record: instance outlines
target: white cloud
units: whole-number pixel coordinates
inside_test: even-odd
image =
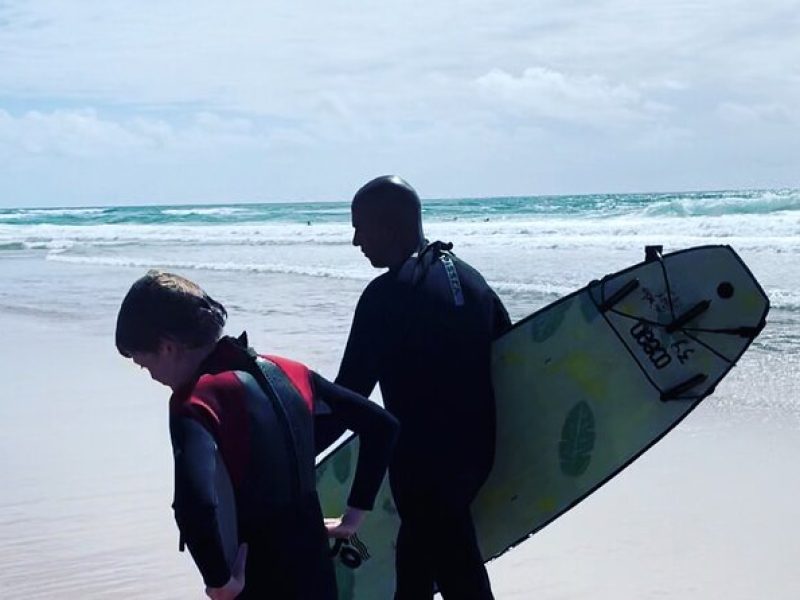
[[[240,118],[226,118],[210,112],[198,112],[186,126],[178,127],[163,120],[140,117],[120,121],[100,116],[94,109],[65,110],[59,109],[50,112],[30,111],[15,117],[7,111],[0,109],[0,149],[8,154],[25,153],[37,155],[54,155],[80,157],[106,157],[110,155],[128,155],[142,151],[195,152],[232,146],[251,147],[265,147],[269,141],[267,135],[257,131],[249,120]]]
[[[756,104],[749,105],[733,102],[723,102],[717,108],[717,115],[724,121],[737,125],[745,125],[754,126],[765,125],[799,127],[800,123],[800,112],[795,107],[794,111],[782,103]]]
[[[667,77],[661,77],[657,78],[648,78],[642,79],[639,83],[640,89],[651,90],[662,90],[678,92],[685,92],[690,90],[691,86],[685,81],[678,80]]]
[[[30,111],[19,117],[15,117],[5,111],[0,110],[0,148],[4,147],[12,151],[20,151],[32,154],[50,154],[80,156],[86,156],[148,146],[148,138],[140,133],[114,122],[100,119],[93,110],[56,110],[49,113]]]
[[[515,112],[546,119],[555,119],[591,125],[603,128],[649,120],[658,109],[657,105],[646,101],[638,91],[624,84],[613,84],[600,75],[572,76],[542,67],[527,68],[518,78],[498,68],[478,78],[475,83],[487,99],[496,101]]]
[[[91,1],[71,3],[55,0],[31,0],[0,11],[0,65],[0,88],[8,94],[32,98],[69,97],[89,106],[107,102],[128,105],[186,105],[205,110],[231,110],[310,122],[325,117],[325,98],[346,99],[346,109],[360,117],[393,118],[398,111],[424,118],[432,104],[443,104],[451,89],[430,85],[438,78],[456,82],[473,80],[492,73],[521,74],[532,66],[545,65],[565,78],[565,87],[597,87],[602,101],[637,112],[629,100],[613,96],[659,91],[674,94],[694,91],[729,96],[732,89],[768,96],[777,92],[800,64],[800,47],[790,25],[798,20],[795,0],[765,0],[756,6],[748,0],[666,0],[645,6],[635,0],[599,0],[591,3],[464,0],[454,12],[451,4],[435,0],[389,0],[375,5],[356,5],[340,0],[316,0],[276,6],[272,3],[153,0],[132,3]]]

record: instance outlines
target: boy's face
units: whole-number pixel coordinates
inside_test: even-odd
[[[173,387],[176,383],[177,368],[176,357],[176,349],[173,344],[167,343],[162,341],[159,345],[158,351],[152,352],[130,352],[130,356],[133,361],[142,368],[147,370],[154,380],[166,386]]]

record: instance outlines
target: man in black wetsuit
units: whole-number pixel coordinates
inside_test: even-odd
[[[397,600],[432,598],[435,584],[445,599],[492,599],[489,581],[477,542],[469,506],[487,477],[493,463],[495,436],[494,398],[490,373],[490,343],[510,327],[510,319],[500,300],[478,272],[450,252],[451,244],[427,243],[422,233],[420,198],[409,184],[394,175],[372,180],[359,190],[352,201],[353,244],[361,249],[374,267],[390,269],[369,284],[359,300],[337,383],[367,397],[379,382],[386,408],[401,422],[400,435],[390,469],[390,483],[402,520],[397,542]]]

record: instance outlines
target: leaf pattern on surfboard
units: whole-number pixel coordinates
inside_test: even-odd
[[[562,472],[570,476],[578,476],[584,473],[588,467],[591,460],[591,453],[595,444],[595,420],[593,412],[586,402],[580,401],[569,412],[562,428],[561,439],[559,443],[559,458]]]
[[[543,342],[552,336],[558,329],[562,323],[566,313],[572,305],[572,300],[567,300],[552,306],[554,307],[548,309],[537,319],[532,320],[530,326],[530,332],[532,339],[536,342]]]

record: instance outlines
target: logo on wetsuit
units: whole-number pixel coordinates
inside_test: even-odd
[[[370,558],[367,546],[359,539],[357,535],[353,535],[348,539],[337,539],[330,551],[330,555],[334,558],[338,556],[341,563],[345,566],[351,569],[357,569],[364,562]]]

